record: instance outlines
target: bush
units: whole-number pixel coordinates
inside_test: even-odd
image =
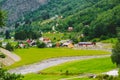
[[[5,58],[5,55],[4,54],[0,52],[0,58]]]
[[[15,49],[19,48],[19,42],[15,45]]]
[[[2,42],[0,42],[0,47],[2,47]]]
[[[8,72],[6,72],[8,71],[1,68],[0,69],[0,80],[22,80],[23,76],[19,74],[11,74]]]
[[[56,43],[52,43],[52,47],[56,47]]]
[[[120,80],[118,77],[106,75],[99,75],[95,78],[98,80]]]
[[[38,41],[37,40],[37,44],[36,42],[38,48],[45,48],[46,46],[46,44],[42,42]]]
[[[105,40],[109,38],[108,36],[103,36],[103,34],[100,38],[100,40]]]
[[[100,42],[100,38],[95,38],[90,41],[92,42]]]
[[[13,51],[14,50],[13,46],[9,43],[8,42],[5,48],[6,49],[10,51]]]
[[[23,40],[27,39],[27,36],[25,32],[23,31],[18,31],[20,32],[16,32],[14,37],[15,37],[16,40]]]

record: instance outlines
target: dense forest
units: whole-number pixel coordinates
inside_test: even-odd
[[[90,40],[94,38],[100,38],[104,39],[114,37],[116,37],[116,27],[120,27],[120,0],[49,0],[47,4],[43,5],[38,9],[34,11],[27,13],[24,14],[24,20],[23,18],[19,18],[19,19],[15,24],[16,31],[19,32],[18,30],[23,30],[27,27],[25,26],[28,25],[30,26],[26,28],[29,30],[36,31],[49,32],[53,32],[52,27],[54,27],[56,32],[61,32],[63,33],[68,32],[68,27],[72,27],[74,29],[70,32],[75,35],[77,34],[77,37],[81,35],[81,33],[84,37],[84,40]],[[29,28],[31,29],[28,29]]]

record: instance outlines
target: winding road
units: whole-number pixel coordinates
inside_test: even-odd
[[[50,67],[55,66],[59,64],[71,61],[78,60],[83,60],[97,58],[108,57],[111,55],[99,55],[97,56],[83,56],[69,57],[55,58],[50,59],[46,60],[36,63],[28,65],[23,66],[21,67],[17,67],[19,68],[9,70],[10,73],[22,74],[35,73],[36,73],[42,70]]]

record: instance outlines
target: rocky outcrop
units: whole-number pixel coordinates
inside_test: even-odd
[[[16,21],[21,17],[23,17],[23,15],[32,11],[36,10],[42,5],[46,4],[49,0],[6,0],[6,2],[5,0],[3,4],[2,2],[1,8],[6,11],[7,11],[8,17],[8,23],[12,23]]]

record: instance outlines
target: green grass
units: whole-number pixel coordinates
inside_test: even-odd
[[[61,69],[64,73],[66,70],[69,70],[69,72],[76,73],[86,73],[84,74],[91,73],[97,73],[97,74],[108,71],[117,67],[112,63],[110,58],[100,58],[98,59],[91,59],[79,61],[75,61],[69,62],[56,66],[43,70],[42,72],[46,72],[48,73],[52,72],[59,73]],[[67,76],[63,75],[49,75],[33,74],[27,74],[23,80],[58,80],[64,78],[68,78],[77,77],[75,76],[70,76],[72,75]],[[81,78],[78,78],[74,79],[70,79],[73,80],[97,80],[97,79]]]
[[[16,63],[11,66],[7,67],[10,69],[11,68],[15,68],[16,67],[25,65],[37,62],[43,60],[50,58],[53,58],[67,56],[81,56],[94,55],[98,55],[109,54],[111,53],[106,51],[92,50],[77,50],[65,48],[46,48],[42,49],[36,48],[31,48],[27,49],[18,49],[13,52],[15,53],[21,57],[21,61],[20,61]]]
[[[57,80],[63,78],[67,78],[67,76],[54,75],[46,75],[34,74],[29,74],[25,75],[25,76],[23,80]]]
[[[69,73],[82,73],[80,74],[86,73],[84,74],[89,73],[99,73],[108,71],[112,69],[116,68],[115,64],[112,63],[110,58],[100,58],[96,59],[91,59],[87,60],[79,61],[68,62],[57,66],[46,69],[41,72],[52,73],[65,73],[68,69]]]
[[[60,40],[61,40],[64,35],[63,33],[44,33],[43,36],[46,37],[50,38],[52,42],[56,42]],[[51,35],[52,35],[52,36],[51,37]]]
[[[61,75],[63,76],[59,75],[48,75],[34,74],[29,74],[25,75],[25,76],[23,80],[57,80],[67,78],[71,78],[76,76],[69,76]],[[74,79],[70,79],[73,80],[96,80],[96,79],[82,78],[78,78]]]
[[[55,33],[45,33],[44,32],[43,37],[47,37],[51,39],[52,42],[57,42],[61,40],[65,40],[70,38],[68,37],[73,34],[76,34],[74,33],[62,33],[59,32]],[[51,37],[51,35],[52,35],[52,36]]]
[[[111,39],[103,40],[100,42],[107,43],[113,43],[114,44],[118,41],[117,38],[109,38]]]

